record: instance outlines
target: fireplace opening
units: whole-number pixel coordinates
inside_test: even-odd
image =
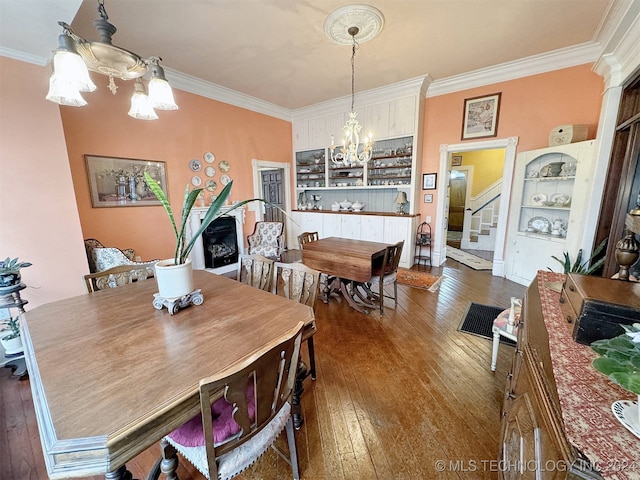
[[[232,217],[222,217],[217,219],[209,225],[202,234],[205,260],[205,268],[216,268],[238,262],[238,251],[236,229],[236,220]]]

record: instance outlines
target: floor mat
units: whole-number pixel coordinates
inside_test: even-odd
[[[397,274],[397,279],[398,283],[415,288],[431,291],[432,292],[437,291],[444,277],[430,274],[426,272],[422,272],[418,270],[414,270],[403,268],[399,268]]]
[[[476,335],[492,340],[493,337],[492,328],[493,321],[500,313],[506,309],[505,307],[498,307],[479,304],[471,302],[466,311],[458,328],[459,331]],[[500,341],[504,344],[515,345],[516,343],[506,338],[501,336]]]
[[[492,270],[493,266],[492,262],[450,246],[447,246],[446,256],[467,266],[476,270]]]

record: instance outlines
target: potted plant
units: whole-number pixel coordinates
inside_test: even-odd
[[[601,356],[593,360],[592,364],[594,368],[605,375],[613,382],[638,396],[638,403],[622,400],[614,402],[612,409],[615,415],[624,425],[638,436],[640,436],[640,381],[640,323],[636,323],[631,326],[621,325],[627,333],[610,339],[603,339],[592,342],[591,348]]]
[[[209,207],[203,219],[200,227],[191,237],[190,241],[187,241],[186,230],[191,210],[203,189],[198,187],[190,191],[187,185],[183,202],[181,218],[179,226],[176,222],[174,215],[166,195],[158,183],[149,173],[145,171],[145,180],[150,189],[163,206],[168,215],[176,240],[175,249],[173,258],[160,261],[156,263],[156,276],[160,296],[164,298],[172,298],[181,297],[193,292],[192,266],[189,255],[196,242],[207,227],[215,220],[224,214],[221,210],[230,195],[233,181],[229,182]],[[228,211],[238,208],[245,204],[255,200],[269,203],[261,199],[251,199],[235,203]]]
[[[17,257],[13,259],[7,257],[4,261],[0,262],[0,287],[11,287],[19,284],[21,280],[21,276],[20,269],[31,266],[32,264],[28,262],[19,262]]]
[[[9,317],[7,324],[10,333],[5,335],[0,333],[0,342],[5,350],[5,354],[14,354],[18,353],[22,351],[22,346],[20,334],[19,317]]]

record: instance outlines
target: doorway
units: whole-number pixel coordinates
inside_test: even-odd
[[[285,224],[285,236],[287,244],[291,244],[291,239],[288,238],[288,232],[293,231],[288,224],[290,220],[291,206],[290,200],[291,196],[291,164],[287,163],[253,159],[252,164],[253,176],[254,198],[275,199],[272,203],[280,207],[287,215],[273,207],[268,206],[260,202],[252,202],[248,204],[248,209],[255,212],[256,221],[263,221],[278,218],[274,221],[283,221]],[[253,231],[253,226],[249,226],[249,230]]]
[[[505,156],[502,174],[501,202],[505,207],[500,210],[496,226],[492,274],[498,276],[504,276],[504,257],[506,234],[506,227],[508,216],[508,206],[510,201],[511,187],[517,147],[518,137],[508,137],[508,138],[448,145],[444,144],[440,146],[440,154],[439,179],[437,187],[437,207],[434,231],[434,241],[433,264],[440,267],[446,260],[449,194],[450,184],[451,157],[452,153],[492,149],[505,149]]]
[[[460,248],[464,224],[464,217],[466,204],[467,190],[467,171],[462,169],[452,169],[450,174],[449,193],[449,204],[447,230],[447,245],[451,246],[455,248]]]
[[[263,170],[260,172],[261,176],[261,189],[263,194],[263,198],[273,205],[265,205],[264,212],[264,221],[275,221],[284,222],[285,217],[283,211],[285,206],[284,203],[283,177],[284,173],[283,169],[274,169],[272,170]],[[274,207],[279,207],[281,210]]]

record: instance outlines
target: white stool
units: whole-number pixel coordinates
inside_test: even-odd
[[[517,343],[517,334],[521,310],[521,300],[515,297],[511,297],[511,308],[507,309],[502,312],[494,319],[492,328],[493,336],[493,340],[491,366],[491,370],[495,372],[498,352],[498,348],[500,341],[500,337],[502,336],[511,340]]]

